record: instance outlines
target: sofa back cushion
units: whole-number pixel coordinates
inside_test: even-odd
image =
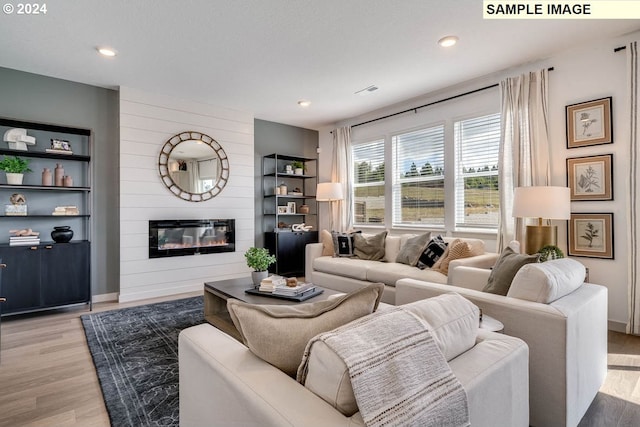
[[[291,305],[255,305],[232,299],[227,300],[227,308],[234,324],[240,334],[245,345],[257,356],[291,376],[295,376],[307,343],[313,336],[332,329],[373,312],[377,308],[384,289],[384,284],[374,283],[350,293],[324,301]]]
[[[518,271],[513,280],[507,296],[546,304],[550,303],[574,291],[580,287],[584,281],[585,277],[585,268],[580,262],[567,258],[562,258],[534,264],[528,264],[524,266]]]
[[[391,235],[387,234],[385,241],[385,256],[384,260],[387,262],[395,262],[397,256],[400,251],[401,240],[401,236],[397,235]]]
[[[438,346],[448,361],[467,351],[475,345],[479,321],[479,310],[474,304],[457,294],[451,293],[401,306],[427,324]],[[324,400],[336,409],[346,416],[351,416],[358,411],[357,405],[346,365],[340,357],[328,346],[322,342],[314,342],[310,350],[305,387]]]

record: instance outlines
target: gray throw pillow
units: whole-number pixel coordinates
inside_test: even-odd
[[[407,240],[400,250],[396,258],[395,262],[406,264],[412,266],[416,266],[419,258],[429,242],[431,232],[413,237]]]
[[[361,234],[354,234],[354,255],[360,259],[379,261],[383,259],[385,255],[385,239],[388,231],[385,231],[375,235],[366,237]]]
[[[257,356],[294,378],[301,362],[305,348],[310,339],[319,333],[329,331],[373,312],[377,309],[385,286],[381,283],[373,283],[347,294],[323,301],[290,305],[256,305],[243,302],[231,298],[227,300],[227,309],[234,324],[240,334],[245,345]]]
[[[483,288],[483,292],[506,296],[508,292],[514,277],[521,267],[527,264],[539,262],[539,254],[529,255],[516,253],[510,247],[506,247],[503,251],[493,268],[488,279],[487,285]]]

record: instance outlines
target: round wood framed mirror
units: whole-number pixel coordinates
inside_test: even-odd
[[[209,200],[219,194],[225,186],[229,177],[229,163],[228,158],[224,150],[217,141],[204,133],[193,131],[186,131],[173,136],[163,145],[159,158],[159,172],[163,183],[172,193],[181,199],[192,202],[199,202]]]

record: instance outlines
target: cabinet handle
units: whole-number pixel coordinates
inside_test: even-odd
[[[47,245],[46,244],[45,249],[52,249],[52,245]]]
[[[30,247],[30,250],[36,250],[39,248],[37,246],[34,246]]]
[[[6,302],[6,298],[4,298],[0,297],[0,302]]]
[[[0,268],[6,268],[7,265],[3,263],[1,263],[0,266]]]

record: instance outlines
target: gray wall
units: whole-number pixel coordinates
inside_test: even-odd
[[[92,129],[94,134],[94,143],[92,156],[93,166],[92,253],[91,258],[92,283],[93,295],[119,292],[119,216],[118,212],[119,176],[118,166],[119,128],[119,97],[117,91],[105,89],[0,67],[0,116],[20,120],[44,122]]]
[[[297,156],[309,158],[317,158],[317,150],[319,139],[317,131],[256,119],[254,123],[255,177],[255,210],[256,214],[255,223],[255,243],[258,248],[264,246],[264,233],[261,214],[263,210],[263,198],[261,176],[262,156],[275,153],[284,155]]]

